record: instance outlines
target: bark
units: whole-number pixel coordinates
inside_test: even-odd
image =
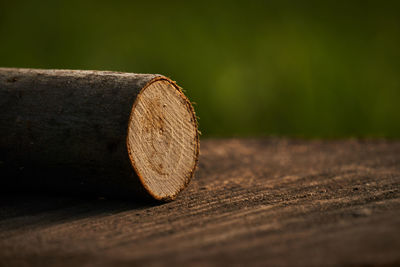
[[[179,90],[175,83],[160,75],[148,74],[137,74],[101,71],[49,70],[17,69],[0,68],[0,169],[1,173],[0,186],[6,190],[39,190],[74,193],[90,192],[100,195],[111,195],[123,197],[133,197],[154,196],[144,188],[133,168],[127,152],[127,131],[132,108],[139,93],[151,83],[161,80],[171,83]]]

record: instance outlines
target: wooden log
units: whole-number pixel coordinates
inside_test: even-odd
[[[7,190],[41,190],[66,191],[71,193],[92,192],[99,195],[116,195],[122,197],[148,197],[159,200],[172,200],[187,185],[193,175],[197,162],[199,150],[199,142],[196,118],[192,105],[175,82],[161,75],[124,73],[103,71],[48,70],[0,68],[0,188]]]

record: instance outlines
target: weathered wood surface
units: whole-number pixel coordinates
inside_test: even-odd
[[[175,201],[160,205],[115,201],[100,199],[81,199],[65,197],[25,196],[1,196],[0,207],[0,266],[130,266],[134,264],[153,265],[176,264],[213,265],[281,265],[318,266],[335,265],[339,266],[358,265],[378,266],[400,264],[400,142],[379,140],[311,141],[279,139],[233,140],[203,140],[198,172],[190,185]]]

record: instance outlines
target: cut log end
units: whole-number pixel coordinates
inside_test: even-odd
[[[138,95],[133,105],[127,133],[127,147],[130,160],[133,168],[147,192],[154,198],[160,200],[173,200],[181,190],[185,188],[193,175],[197,162],[199,151],[199,142],[196,118],[191,104],[175,83],[164,77],[158,77],[149,82]]]

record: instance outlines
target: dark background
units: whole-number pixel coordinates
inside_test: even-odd
[[[400,137],[400,1],[188,1],[38,1],[0,0],[0,67],[56,68],[110,70],[144,73],[159,73],[170,77],[183,87],[191,100],[197,103],[195,108],[200,119],[200,126],[203,136],[245,136],[278,135],[309,137]]]

